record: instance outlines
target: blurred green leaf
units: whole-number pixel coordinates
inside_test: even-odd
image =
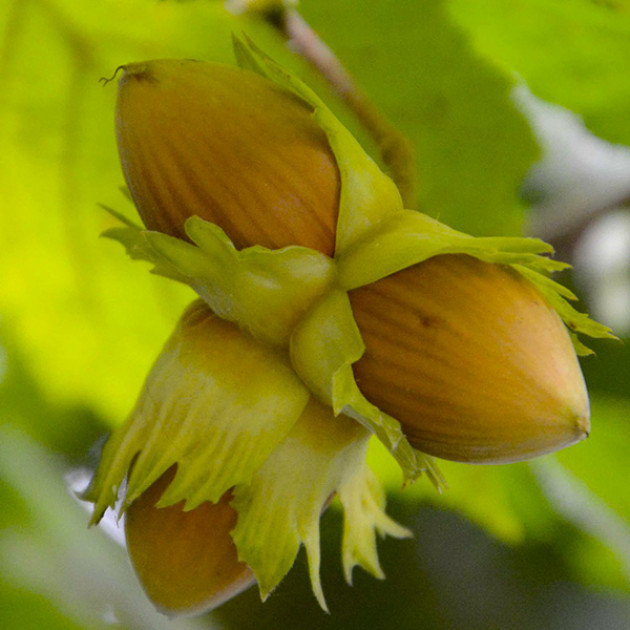
[[[408,135],[417,150],[420,187],[419,209],[458,229],[477,235],[516,234],[521,232],[522,212],[516,198],[516,192],[529,167],[538,156],[538,149],[527,123],[509,99],[514,79],[484,60],[474,51],[462,29],[452,20],[443,0],[402,0],[394,2],[303,0],[301,4],[304,14],[330,45],[360,84],[399,128]]]
[[[114,222],[97,204],[101,202],[134,217],[134,210],[118,190],[122,182],[113,132],[114,84],[102,87],[97,80],[127,61],[161,57],[199,58],[232,63],[231,32],[246,31],[263,49],[311,83],[362,139],[367,140],[351,114],[266,23],[228,14],[220,1],[102,0],[86,4],[70,0],[0,0],[0,185],[3,207],[0,216],[0,424],[14,424],[0,435],[1,562],[0,601],[2,628],[102,628],[108,603],[118,602],[129,628],[162,628],[166,623],[150,609],[130,572],[122,549],[98,533],[84,530],[87,517],[62,486],[63,466],[32,439],[75,460],[105,427],[123,421],[151,364],[191,294],[187,289],[148,274],[148,267],[130,262],[116,245],[97,237]],[[577,577],[600,588],[622,589],[628,574],[627,528],[630,521],[630,494],[627,483],[630,356],[624,349],[606,350],[585,364],[588,381],[619,398],[594,399],[592,438],[539,465],[493,467],[441,464],[450,488],[441,496],[424,479],[401,492],[401,474],[389,456],[375,444],[370,458],[389,486],[394,508],[406,524],[413,522],[421,542],[385,542],[390,581],[382,586],[361,575],[354,592],[341,585],[332,598],[335,619],[305,615],[311,604],[307,586],[284,586],[262,607],[252,592],[228,605],[226,617],[233,627],[249,628],[261,613],[261,628],[284,626],[292,606],[297,627],[393,627],[387,612],[392,608],[398,628],[417,628],[423,614],[430,628],[490,627],[487,614],[508,597],[504,611],[528,610],[519,627],[624,628],[629,626],[616,590],[597,596],[564,581]],[[519,233],[524,216],[515,193],[538,152],[527,123],[511,104],[511,89],[519,74],[538,96],[577,110],[592,130],[611,141],[630,143],[630,84],[623,61],[630,57],[630,8],[626,0],[516,0],[512,1],[430,0],[302,0],[303,12],[379,106],[411,139],[418,149],[421,209],[458,228],[476,234]],[[453,513],[439,518],[426,502],[465,516],[517,550],[463,530]],[[501,576],[476,598],[462,596],[484,580],[475,570]],[[527,586],[538,561],[550,574]],[[566,487],[565,504],[550,489]],[[186,622],[167,627],[200,627]]]
[[[601,508],[613,511],[619,518],[624,519],[628,546],[624,551],[627,555],[628,577],[630,582],[630,495],[627,477],[629,466],[628,446],[630,445],[630,400],[626,398],[603,397],[599,396],[592,399],[592,433],[587,441],[557,454],[558,461],[575,476],[581,480],[590,493],[602,502]],[[596,502],[593,506],[593,517],[597,516],[598,507]]]
[[[2,570],[0,581],[0,602],[6,604],[0,610],[0,625],[8,630],[22,630],[26,628],[82,628],[86,630],[103,630],[109,627],[133,628],[139,630],[212,630],[209,623],[184,620],[173,623],[155,611],[142,592],[132,572],[124,550],[102,531],[87,531],[87,513],[71,495],[64,482],[64,470],[57,459],[14,427],[4,423],[0,428],[0,477],[3,481],[0,492],[3,508],[3,526],[0,532],[0,563]],[[49,619],[41,625],[37,625],[41,619]]]
[[[0,582],[0,621],[6,629],[33,630],[40,630],[44,628],[48,630],[89,630],[78,620],[72,619],[60,612],[54,603],[40,594],[20,588],[15,587],[4,578]],[[103,628],[107,626],[103,625],[90,627]]]
[[[491,0],[483,3],[472,0],[450,0],[451,12],[472,35],[477,50],[507,71],[517,73],[540,98],[562,105],[582,115],[588,128],[595,133],[612,142],[630,144],[630,119],[627,114],[630,101],[630,83],[625,62],[630,56],[630,3],[626,0],[512,0]]]
[[[620,342],[615,343],[596,341],[592,344],[597,356],[585,358],[582,362],[583,373],[591,391],[596,391],[605,396],[623,398],[628,396],[628,383],[630,383],[630,339],[624,339]]]
[[[141,265],[132,265],[114,245],[97,237],[113,221],[96,203],[102,202],[115,207],[130,207],[118,190],[123,181],[118,163],[113,126],[115,86],[103,87],[98,80],[126,61],[151,57],[206,57],[224,61],[232,60],[230,34],[238,22],[217,3],[192,3],[185,6],[148,0],[122,3],[111,0],[88,4],[62,0],[24,2],[0,0],[0,31],[4,36],[0,59],[0,141],[3,147],[0,174],[4,210],[0,215],[0,275],[2,279],[0,306],[5,325],[11,327],[31,369],[46,394],[60,400],[87,405],[112,422],[121,422],[132,404],[147,369],[191,294],[174,285],[149,276]]]

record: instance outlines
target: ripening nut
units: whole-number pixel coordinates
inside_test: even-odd
[[[404,433],[415,448],[441,458],[471,463],[507,463],[526,459],[570,445],[587,437],[590,429],[588,397],[576,355],[562,320],[535,287],[512,269],[482,261],[466,255],[441,255],[352,292],[350,298],[367,350],[353,368],[357,381],[366,397],[401,422]]]
[[[319,578],[319,517],[334,495],[344,511],[343,566],[348,583],[355,565],[383,578],[376,551],[376,535],[406,536],[410,533],[385,515],[382,487],[366,465],[367,444],[373,435],[391,451],[408,482],[425,473],[438,487],[443,482],[431,456],[470,463],[506,463],[531,458],[572,444],[589,435],[588,397],[574,348],[585,352],[575,333],[608,338],[611,331],[570,307],[571,293],[548,276],[564,266],[547,257],[552,248],[533,238],[473,238],[403,206],[398,190],[315,94],[248,42],[234,42],[241,68],[194,61],[160,60],[123,65],[116,112],[116,128],[121,164],[133,200],[147,230],[124,218],[125,226],[107,231],[134,257],[152,262],[156,273],[189,285],[200,296],[185,312],[150,373],[129,420],[111,436],[85,498],[95,503],[93,523],[118,502],[128,516],[126,529],[131,559],[149,597],[167,614],[188,614],[214,607],[255,580],[264,600],[289,570],[301,544],[306,548],[313,591],[323,609],[326,605]]]
[[[126,509],[125,532],[128,553],[135,570],[148,596],[160,611],[170,616],[195,614],[216,607],[252,585],[255,579],[250,568],[238,560],[237,550],[229,534],[236,524],[236,512],[230,507],[231,493],[227,493],[216,503],[205,502],[193,510],[185,511],[182,503],[159,509],[155,506],[175,476],[175,465],[156,481]]]
[[[351,303],[367,352],[355,366],[355,376],[368,400],[401,422],[405,434],[415,448],[442,458],[481,463],[517,461],[562,448],[585,438],[589,430],[589,411],[585,385],[567,333],[560,319],[534,285],[507,266],[481,262],[474,257],[445,255],[410,267],[350,292]],[[118,141],[123,170],[133,199],[147,227],[182,238],[186,218],[195,215],[219,225],[238,248],[256,245],[278,248],[297,243],[333,255],[338,214],[340,178],[334,155],[309,106],[270,81],[239,68],[193,61],[160,60],[127,65],[120,83],[116,117]]]
[[[107,508],[122,500],[121,510],[126,513],[126,535],[131,561],[148,596],[160,610],[172,616],[200,613],[216,606],[256,581],[265,599],[291,567],[302,543],[306,548],[313,590],[323,609],[326,605],[319,579],[319,519],[334,494],[345,512],[343,563],[348,582],[356,564],[378,577],[383,577],[376,553],[376,535],[409,536],[409,532],[385,515],[383,490],[365,462],[370,432],[351,418],[333,416],[332,411],[316,400],[292,370],[285,353],[260,343],[234,325],[218,317],[199,299],[186,310],[148,376],[138,401],[127,421],[106,442],[98,471],[83,497],[95,504],[92,523],[98,522]],[[127,487],[121,498],[117,492],[125,478]]]
[[[126,65],[120,81],[116,113],[116,128],[120,158],[128,187],[140,215],[147,228],[186,238],[183,225],[186,218],[195,215],[220,225],[238,248],[256,244],[274,248],[297,244],[333,254],[340,181],[335,160],[324,133],[312,118],[310,109],[306,104],[267,80],[240,68],[186,60],[157,60]]]

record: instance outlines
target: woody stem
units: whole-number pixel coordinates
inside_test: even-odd
[[[355,114],[363,126],[373,137],[379,149],[382,159],[399,190],[406,208],[415,208],[417,200],[416,163],[414,148],[411,143],[378,109],[360,88],[332,51],[295,9],[286,8],[268,15],[269,21],[278,28],[297,53],[307,60],[328,83]]]

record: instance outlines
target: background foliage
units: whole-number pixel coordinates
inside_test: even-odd
[[[323,518],[324,582],[332,616],[322,615],[310,594],[302,560],[264,607],[252,589],[205,618],[168,623],[146,603],[120,545],[101,531],[86,531],[87,515],[68,490],[68,478],[89,467],[95,441],[124,419],[156,354],[191,295],[183,288],[148,274],[145,265],[130,262],[115,244],[97,237],[113,220],[97,206],[98,202],[134,213],[122,194],[113,129],[114,85],[103,87],[97,80],[127,61],[164,57],[198,58],[232,63],[231,32],[247,32],[257,43],[316,87],[368,147],[372,146],[349,112],[270,27],[257,18],[231,15],[218,0],[165,1],[147,0],[0,0],[0,499],[0,626],[4,628],[345,628],[630,628],[630,493],[627,488],[630,403],[630,359],[626,344],[602,343],[584,365],[593,398],[593,433],[588,442],[529,464],[494,467],[442,465],[451,489],[439,497],[426,482],[401,491],[399,473],[376,445],[372,460],[390,487],[390,512],[416,533],[415,541],[385,541],[381,544],[386,583],[358,573],[352,590],[344,585],[338,564],[339,518],[333,508]],[[490,0],[302,0],[301,13],[333,48],[364,89],[417,147],[421,209],[457,228],[476,234],[520,233],[530,214],[518,190],[547,145],[513,99],[513,86],[524,82],[536,96],[579,113],[588,129],[610,143],[630,144],[630,85],[624,60],[630,59],[630,4],[622,0]],[[556,242],[569,258],[581,232]],[[630,197],[628,189],[620,188],[619,203]],[[592,215],[603,211],[593,202]]]

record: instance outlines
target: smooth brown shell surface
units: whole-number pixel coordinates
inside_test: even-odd
[[[269,81],[242,69],[224,65],[186,60],[157,60],[126,65],[119,86],[116,119],[119,154],[128,186],[145,226],[185,239],[184,221],[193,214],[218,224],[239,248],[259,244],[273,249],[295,244],[313,248],[330,255],[334,250],[340,183],[336,162],[324,133],[314,121],[308,106]]]
[[[508,267],[483,262],[465,255],[442,255],[350,292],[352,307],[367,350],[354,367],[355,377],[366,398],[397,419],[413,446],[434,456],[463,462],[500,463],[522,460],[567,446],[585,438],[589,429],[589,406],[584,382],[571,341],[560,318],[532,284]]]
[[[171,616],[198,614],[219,605],[253,583],[255,578],[247,565],[238,561],[236,548],[229,533],[236,524],[237,513],[230,507],[231,493],[226,493],[216,505],[207,502],[188,512],[183,511],[183,503],[163,508],[154,507],[173,478],[177,467],[172,467],[136,500],[126,510],[125,530],[128,550],[132,563],[146,593],[159,610]]]

